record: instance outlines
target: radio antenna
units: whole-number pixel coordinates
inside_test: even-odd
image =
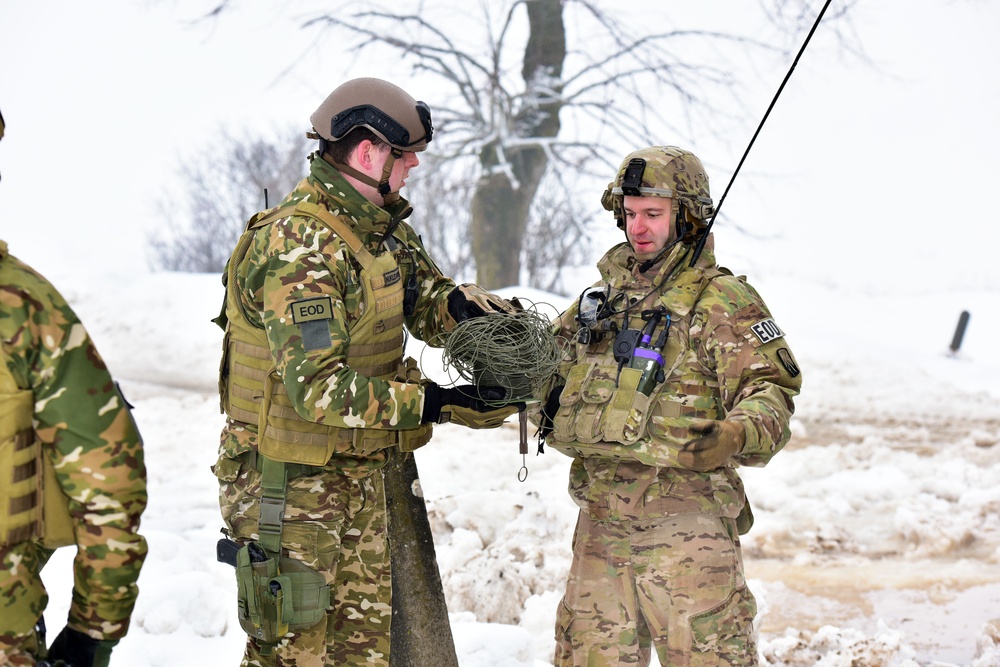
[[[705,230],[700,237],[689,265],[693,267],[700,256],[708,236],[729,191],[770,113],[777,101],[803,53],[810,41],[829,5],[832,0],[826,0],[816,19],[773,98],[750,141],[719,201]]]

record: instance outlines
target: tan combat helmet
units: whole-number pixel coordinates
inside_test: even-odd
[[[401,157],[403,151],[415,152],[425,150],[433,135],[430,108],[423,102],[417,101],[402,89],[390,82],[375,78],[358,78],[346,82],[335,89],[310,117],[314,131],[307,136],[331,142],[342,140],[353,130],[360,127],[367,128],[391,147],[391,154],[384,167],[381,181],[377,181],[343,164],[335,164],[338,169],[378,189],[387,204],[398,199],[398,193],[391,191],[388,181],[395,159]]]
[[[694,242],[705,228],[714,208],[710,194],[708,177],[700,160],[691,152],[672,146],[652,146],[635,151],[624,158],[613,182],[609,184],[602,196],[602,204],[606,210],[613,211],[618,227],[624,229],[625,223],[623,202],[624,196],[647,196],[673,198],[678,204],[676,214],[677,225],[676,236],[684,243]]]

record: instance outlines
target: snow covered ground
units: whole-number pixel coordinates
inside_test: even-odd
[[[1000,658],[1000,368],[993,336],[1000,328],[1000,290],[997,286],[901,296],[861,289],[846,292],[798,280],[754,279],[788,337],[804,371],[805,382],[788,447],[767,468],[744,470],[757,521],[744,543],[748,574],[759,602],[762,664],[782,667],[999,666]],[[212,465],[221,424],[215,389],[221,333],[209,320],[217,313],[223,295],[217,276],[162,274],[122,276],[50,275],[81,315],[131,402],[146,443],[150,501],[141,528],[151,544],[130,633],[115,651],[112,665],[140,667],[238,664],[245,638],[236,620],[234,576],[230,567],[215,563],[214,548],[220,525]],[[527,481],[518,482],[517,428],[512,424],[486,434],[443,425],[417,457],[462,667],[540,667],[551,663],[553,618],[570,560],[570,540],[577,511],[565,491],[569,460],[556,452],[527,457]],[[68,607],[71,551],[63,549],[44,572],[52,597],[47,615],[49,627],[59,629]],[[955,323],[963,308],[973,313],[960,354],[947,355]],[[567,300],[517,289],[505,291],[562,307]]]

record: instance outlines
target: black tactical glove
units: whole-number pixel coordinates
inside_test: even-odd
[[[51,664],[60,665],[67,667],[108,667],[112,648],[117,644],[117,640],[96,640],[85,634],[67,626],[56,637],[48,651],[48,659]]]
[[[459,323],[471,318],[482,316],[489,312],[501,312],[510,313],[515,312],[515,308],[510,302],[495,295],[474,284],[465,284],[455,287],[448,295],[448,313]]]
[[[539,437],[544,440],[553,431],[554,425],[554,418],[560,406],[559,400],[564,389],[565,385],[559,385],[551,390],[547,398],[541,413],[539,427]]]
[[[441,387],[435,383],[430,383],[425,386],[424,403],[422,415],[422,423],[454,423],[477,429],[499,427],[506,418],[524,407],[524,403],[516,403],[497,407],[496,403],[503,402],[508,392],[502,387],[479,387],[468,385],[446,388]]]
[[[741,422],[724,420],[697,420],[689,428],[694,432],[703,436],[687,444],[677,455],[681,467],[691,470],[705,472],[719,468],[727,464],[737,454],[742,451],[746,441],[745,427]]]

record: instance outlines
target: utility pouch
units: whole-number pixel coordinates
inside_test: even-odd
[[[618,364],[599,364],[592,362],[573,366],[568,373],[566,386],[559,400],[559,408],[553,421],[553,441],[586,443],[609,442],[630,445],[636,443],[643,435],[649,415],[652,398],[637,390],[642,376],[642,369],[624,368],[619,372]]]
[[[43,472],[42,531],[40,541],[42,546],[49,549],[54,549],[76,543],[75,530],[68,507],[68,499],[58,482],[53,462],[44,452],[40,452]]]
[[[236,568],[239,622],[246,633],[262,644],[275,644],[288,633],[310,628],[322,620],[330,604],[330,589],[322,575],[295,559],[259,557],[261,551],[256,544],[247,544],[236,553]]]
[[[432,430],[433,428],[431,424],[424,424],[414,429],[403,430],[399,432],[399,449],[403,452],[412,452],[429,442],[432,436]]]
[[[38,506],[39,496],[38,464],[40,444],[35,438],[32,430],[29,428],[6,440],[0,441],[0,473],[3,477],[0,484],[0,546],[15,544],[35,539],[38,533],[40,515]]]
[[[398,435],[400,452],[412,452],[429,442],[432,436],[433,424],[424,424],[416,428],[399,431]],[[419,369],[417,362],[412,357],[408,357],[399,364],[394,380],[398,382],[421,384],[427,383]]]
[[[17,389],[13,379],[0,377],[0,442],[0,518],[0,546],[38,539],[43,546],[51,549],[75,543],[75,536],[72,521],[68,511],[68,500],[58,483],[52,462],[32,428],[34,409],[34,397],[32,391]],[[6,363],[0,354],[0,364]]]
[[[277,371],[271,371],[265,378],[258,423],[259,453],[277,462],[292,463],[313,466],[325,466],[335,451],[337,438],[328,427],[317,425],[303,426],[304,422],[300,420],[295,424],[297,417],[278,376]]]
[[[608,402],[614,394],[617,384],[618,366],[614,364],[594,365],[588,373],[579,393],[579,402],[574,408],[574,439],[584,443],[594,443],[605,439],[602,427],[602,418]]]
[[[572,367],[567,374],[566,383],[559,397],[559,406],[553,418],[553,428],[552,439],[559,441],[571,441],[576,439],[574,415],[576,405],[580,398],[583,385],[596,364],[579,364]]]
[[[614,392],[602,416],[601,429],[605,440],[625,444],[634,444],[642,435],[649,411],[650,398],[637,389],[642,376],[642,370],[635,368],[624,368],[619,376],[618,387]]]

